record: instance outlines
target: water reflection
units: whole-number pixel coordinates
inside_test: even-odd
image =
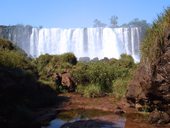
[[[42,128],[60,128],[63,124],[67,123],[66,122],[60,119],[55,119],[51,121],[49,125],[50,126],[42,126]]]
[[[122,117],[117,118],[119,119],[115,119],[113,112],[108,112],[97,110],[87,110],[77,109],[79,110],[74,110],[64,111],[60,112],[56,117],[56,119],[52,120],[49,124],[48,126],[43,126],[42,128],[77,128],[124,128],[125,126],[125,119]]]

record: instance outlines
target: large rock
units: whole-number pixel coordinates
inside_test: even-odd
[[[60,86],[60,85],[67,89],[69,91],[74,91],[75,89],[75,84],[74,80],[71,76],[70,73],[66,72],[62,72],[64,73],[56,73],[53,75],[53,79],[54,78],[57,85]]]
[[[148,68],[142,65],[138,68],[138,70],[134,76],[134,78],[128,88],[128,90],[126,96],[127,100],[130,104],[131,106],[135,106],[135,104],[140,103],[142,105],[144,105],[146,101],[147,103],[148,98],[147,97],[148,91],[151,87],[151,76],[150,78],[151,73],[149,69],[148,71]]]
[[[166,114],[163,114],[163,116],[167,117],[170,115],[170,29],[165,32],[162,45],[163,46],[159,47],[161,49],[161,53],[159,57],[153,62],[152,63],[146,60],[142,62],[141,63],[133,79],[128,88],[126,95],[127,100],[130,104],[133,107],[141,105],[143,108],[143,110],[147,110],[152,111],[156,109],[157,110],[161,111]],[[153,116],[151,116],[150,120],[155,120],[150,122],[155,122],[159,123],[160,122],[159,118],[156,122],[156,118],[151,118],[153,117],[157,117],[157,119],[159,115],[158,113],[152,113]],[[170,121],[170,120],[167,119],[166,121],[162,121],[161,123],[166,123]],[[154,116],[157,115],[158,115],[158,116]]]

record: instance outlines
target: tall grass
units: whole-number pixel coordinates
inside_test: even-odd
[[[145,37],[142,43],[141,42],[141,47],[142,61],[143,61],[147,62],[145,61],[151,62],[151,63],[155,61],[157,57],[158,57],[162,54],[164,49],[163,49],[162,45],[163,47],[164,41],[164,35],[167,29],[170,28],[170,8],[167,8],[162,14],[158,15],[157,19],[154,22],[151,28],[148,29],[146,33]]]
[[[89,98],[93,98],[98,97],[102,95],[102,90],[100,85],[96,84],[90,84],[86,86],[80,85],[77,86],[77,92],[81,94],[85,97]]]

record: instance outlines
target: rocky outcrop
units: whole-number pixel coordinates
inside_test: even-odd
[[[160,116],[162,119],[162,115],[165,116],[166,114],[166,121],[161,121],[164,123],[170,122],[170,71],[170,29],[169,29],[165,31],[165,32],[161,46],[158,47],[161,52],[159,57],[153,62],[150,62],[146,60],[142,61],[133,79],[128,88],[126,95],[127,100],[130,105],[134,107],[136,106],[140,106],[140,109],[143,110],[152,111],[156,110],[160,111],[165,114],[153,113],[152,113],[150,118],[151,122],[155,123],[155,122],[159,123],[160,121]]]
[[[55,81],[58,86],[62,86],[69,91],[74,91],[75,89],[75,83],[73,79],[70,74],[71,73],[65,72],[61,73],[55,73],[53,76],[53,77]]]
[[[28,25],[24,25],[18,24],[19,25],[6,26],[0,25],[0,38],[5,39],[7,39],[11,41],[17,46],[23,50],[29,55],[31,54],[29,54],[30,52],[30,39],[32,31],[32,26]]]
[[[129,86],[126,96],[128,101],[130,104],[130,105],[134,107],[139,103],[142,105],[146,104],[144,103],[149,99],[147,98],[148,90],[149,90],[151,86],[150,87],[151,83],[150,84],[151,80],[151,73],[149,69],[148,70],[146,66],[141,65],[136,72],[136,75],[135,73],[134,78]]]

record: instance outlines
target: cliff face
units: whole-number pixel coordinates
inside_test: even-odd
[[[161,46],[157,47],[157,50],[161,52],[160,53],[158,57],[153,61],[152,62],[147,60],[147,58],[143,59],[136,73],[134,78],[130,84],[127,91],[126,97],[131,106],[136,107],[139,109],[147,110],[152,111],[158,110],[164,112],[162,113],[166,113],[166,121],[163,116],[158,113],[157,112],[157,117],[155,113],[151,113],[150,120],[153,123],[158,122],[158,123],[163,122],[166,123],[170,121],[170,28],[164,31],[164,34],[162,38]],[[155,117],[158,118],[159,115],[160,119],[156,120],[155,121]],[[164,120],[161,122],[160,120]],[[153,120],[154,117],[154,121]]]
[[[0,25],[0,38],[5,39],[7,39],[11,41],[16,45],[23,50],[28,54],[30,51],[30,36],[32,32],[32,26],[26,25],[27,26],[22,25],[6,26],[4,26]]]

